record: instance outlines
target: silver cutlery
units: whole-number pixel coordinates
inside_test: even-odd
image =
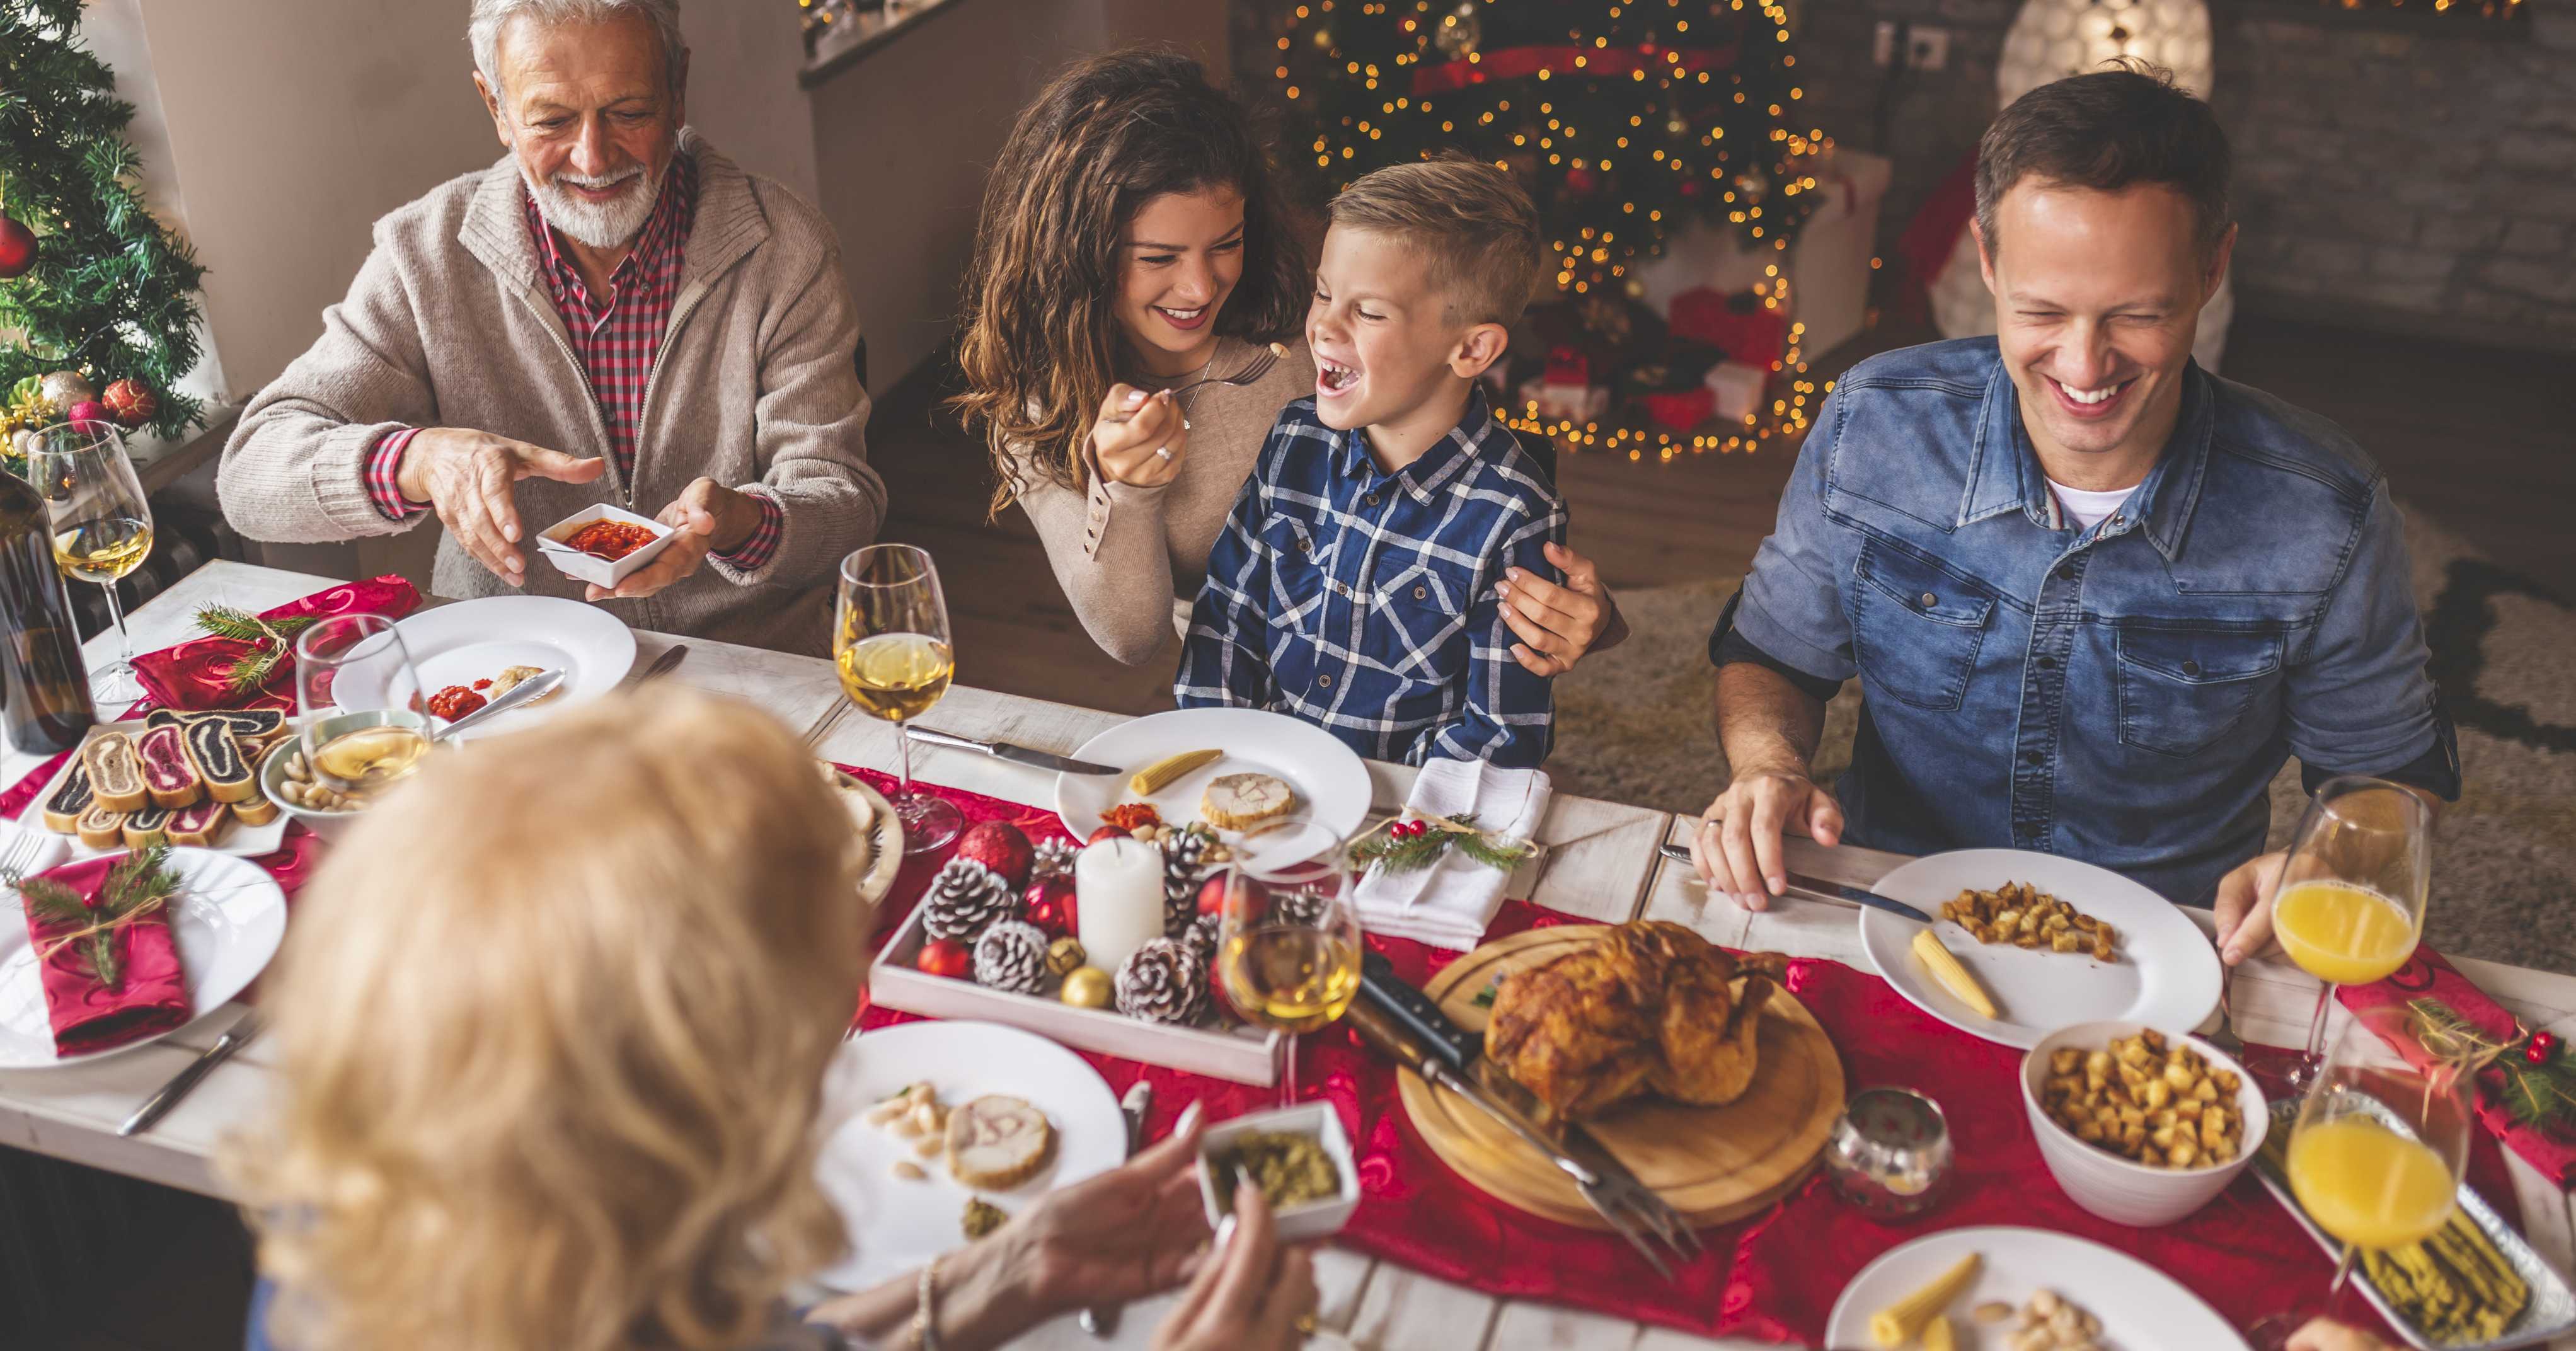
[[[1149,1081],[1139,1080],[1127,1090],[1120,1103],[1127,1134],[1127,1153],[1131,1158],[1143,1144],[1144,1124],[1153,1100],[1153,1088]],[[1082,1329],[1097,1338],[1107,1339],[1117,1331],[1121,1309],[1116,1304],[1084,1308],[1077,1319]]]
[[[1781,894],[1786,898],[1840,905],[1855,905],[1882,910],[1919,923],[1930,924],[1934,922],[1931,916],[1912,906],[1864,889],[1791,873]],[[1659,852],[1666,859],[1687,864],[1693,861],[1688,847],[1667,842],[1659,845]]]
[[[1127,771],[1123,768],[1084,761],[1031,748],[997,742],[985,742],[907,724],[903,734],[928,744],[980,752],[1004,760],[1059,772],[1092,775],[1124,775]]]
[[[637,681],[639,685],[669,674],[682,662],[689,650],[686,645],[675,645],[656,658]]]
[[[483,707],[450,724],[434,735],[433,740],[445,740],[512,709],[528,704],[554,690],[564,681],[565,673],[560,670],[552,670],[527,679],[489,702]]]
[[[1237,387],[1247,386],[1258,381],[1274,370],[1280,358],[1276,353],[1264,347],[1253,360],[1236,373],[1220,377],[1210,376],[1188,382],[1168,391],[1170,397],[1176,399],[1199,388],[1210,385]],[[1129,421],[1128,417],[1112,419],[1117,422]],[[1185,429],[1190,425],[1185,415],[1184,422]]]
[[[10,879],[43,871],[61,860],[59,855],[69,852],[60,837],[20,824],[0,823],[7,827],[5,835],[0,835],[0,880]]]
[[[263,1028],[259,1015],[255,1010],[245,1014],[215,1043],[142,1103],[115,1131],[119,1137],[129,1137],[148,1129],[179,1103],[215,1068],[259,1035]]]

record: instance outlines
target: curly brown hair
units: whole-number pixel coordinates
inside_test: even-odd
[[[947,404],[972,431],[980,426],[998,478],[991,509],[1007,506],[1024,487],[1018,457],[1059,485],[1084,487],[1084,445],[1098,401],[1119,376],[1112,305],[1126,230],[1139,208],[1156,197],[1225,186],[1244,200],[1243,274],[1218,316],[1216,333],[1264,344],[1301,333],[1312,271],[1289,221],[1265,143],[1248,111],[1210,83],[1198,62],[1167,50],[1129,49],[1084,60],[1057,77],[1020,116],[988,180],[974,256],[966,279],[960,358],[967,389]]]

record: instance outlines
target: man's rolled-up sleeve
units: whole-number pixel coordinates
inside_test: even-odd
[[[1731,603],[1733,632],[1754,647],[1820,681],[1839,683],[1857,674],[1846,610],[1842,601],[1837,528],[1824,514],[1824,473],[1839,425],[1840,392],[1831,395],[1807,438],[1781,500],[1773,532],[1762,543],[1737,599]]]
[[[423,513],[385,514],[370,469],[380,442],[438,421],[420,329],[396,246],[385,227],[378,226],[373,249],[343,301],[324,310],[324,334],[249,403],[224,449],[216,482],[226,521],[247,538],[272,542],[317,543],[393,534],[409,528]]]
[[[758,482],[728,485],[762,501],[762,527],[734,555],[709,554],[714,572],[740,585],[810,586],[832,579],[843,556],[874,541],[883,522],[886,498],[883,482],[867,461],[865,431],[871,403],[854,370],[854,355],[859,336],[856,312],[846,292],[838,250],[827,248],[814,272],[787,302],[761,351],[756,419]]]
[[[2429,672],[2429,652],[2412,587],[2412,571],[2402,534],[2402,521],[2383,480],[2374,485],[2347,566],[2328,597],[2307,653],[2285,672],[2286,722],[2290,744],[2306,775],[2353,773],[2396,778],[2453,801],[2460,795],[2460,776],[2454,738]]]

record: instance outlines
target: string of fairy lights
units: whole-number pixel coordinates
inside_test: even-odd
[[[1460,149],[1513,171],[1529,186],[1551,237],[1552,282],[1565,301],[1640,299],[1646,292],[1634,269],[1661,252],[1669,231],[1694,218],[1730,231],[1741,248],[1784,255],[1816,201],[1821,163],[1833,144],[1822,129],[1790,122],[1803,97],[1786,8],[1775,0],[1388,0],[1307,0],[1288,9],[1277,32],[1274,78],[1328,191],[1379,167]],[[1527,400],[1503,417],[1515,429],[1556,437],[1570,450],[1622,453],[1632,460],[1743,450],[1804,429],[1829,384],[1808,378],[1800,324],[1792,323],[1759,407],[1741,422],[1679,435],[1664,427],[1547,416]],[[1775,260],[1752,289],[1764,311],[1789,314],[1789,283]]]

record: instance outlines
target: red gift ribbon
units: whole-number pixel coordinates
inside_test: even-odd
[[[1482,52],[1473,61],[1461,59],[1416,68],[1411,89],[1416,97],[1455,91],[1488,81],[1527,78],[1544,69],[1563,77],[1627,78],[1640,69],[1652,74],[1683,74],[1732,67],[1740,46],[1730,42],[1717,48],[1675,49],[1652,44],[1616,48],[1543,45],[1515,47]]]

